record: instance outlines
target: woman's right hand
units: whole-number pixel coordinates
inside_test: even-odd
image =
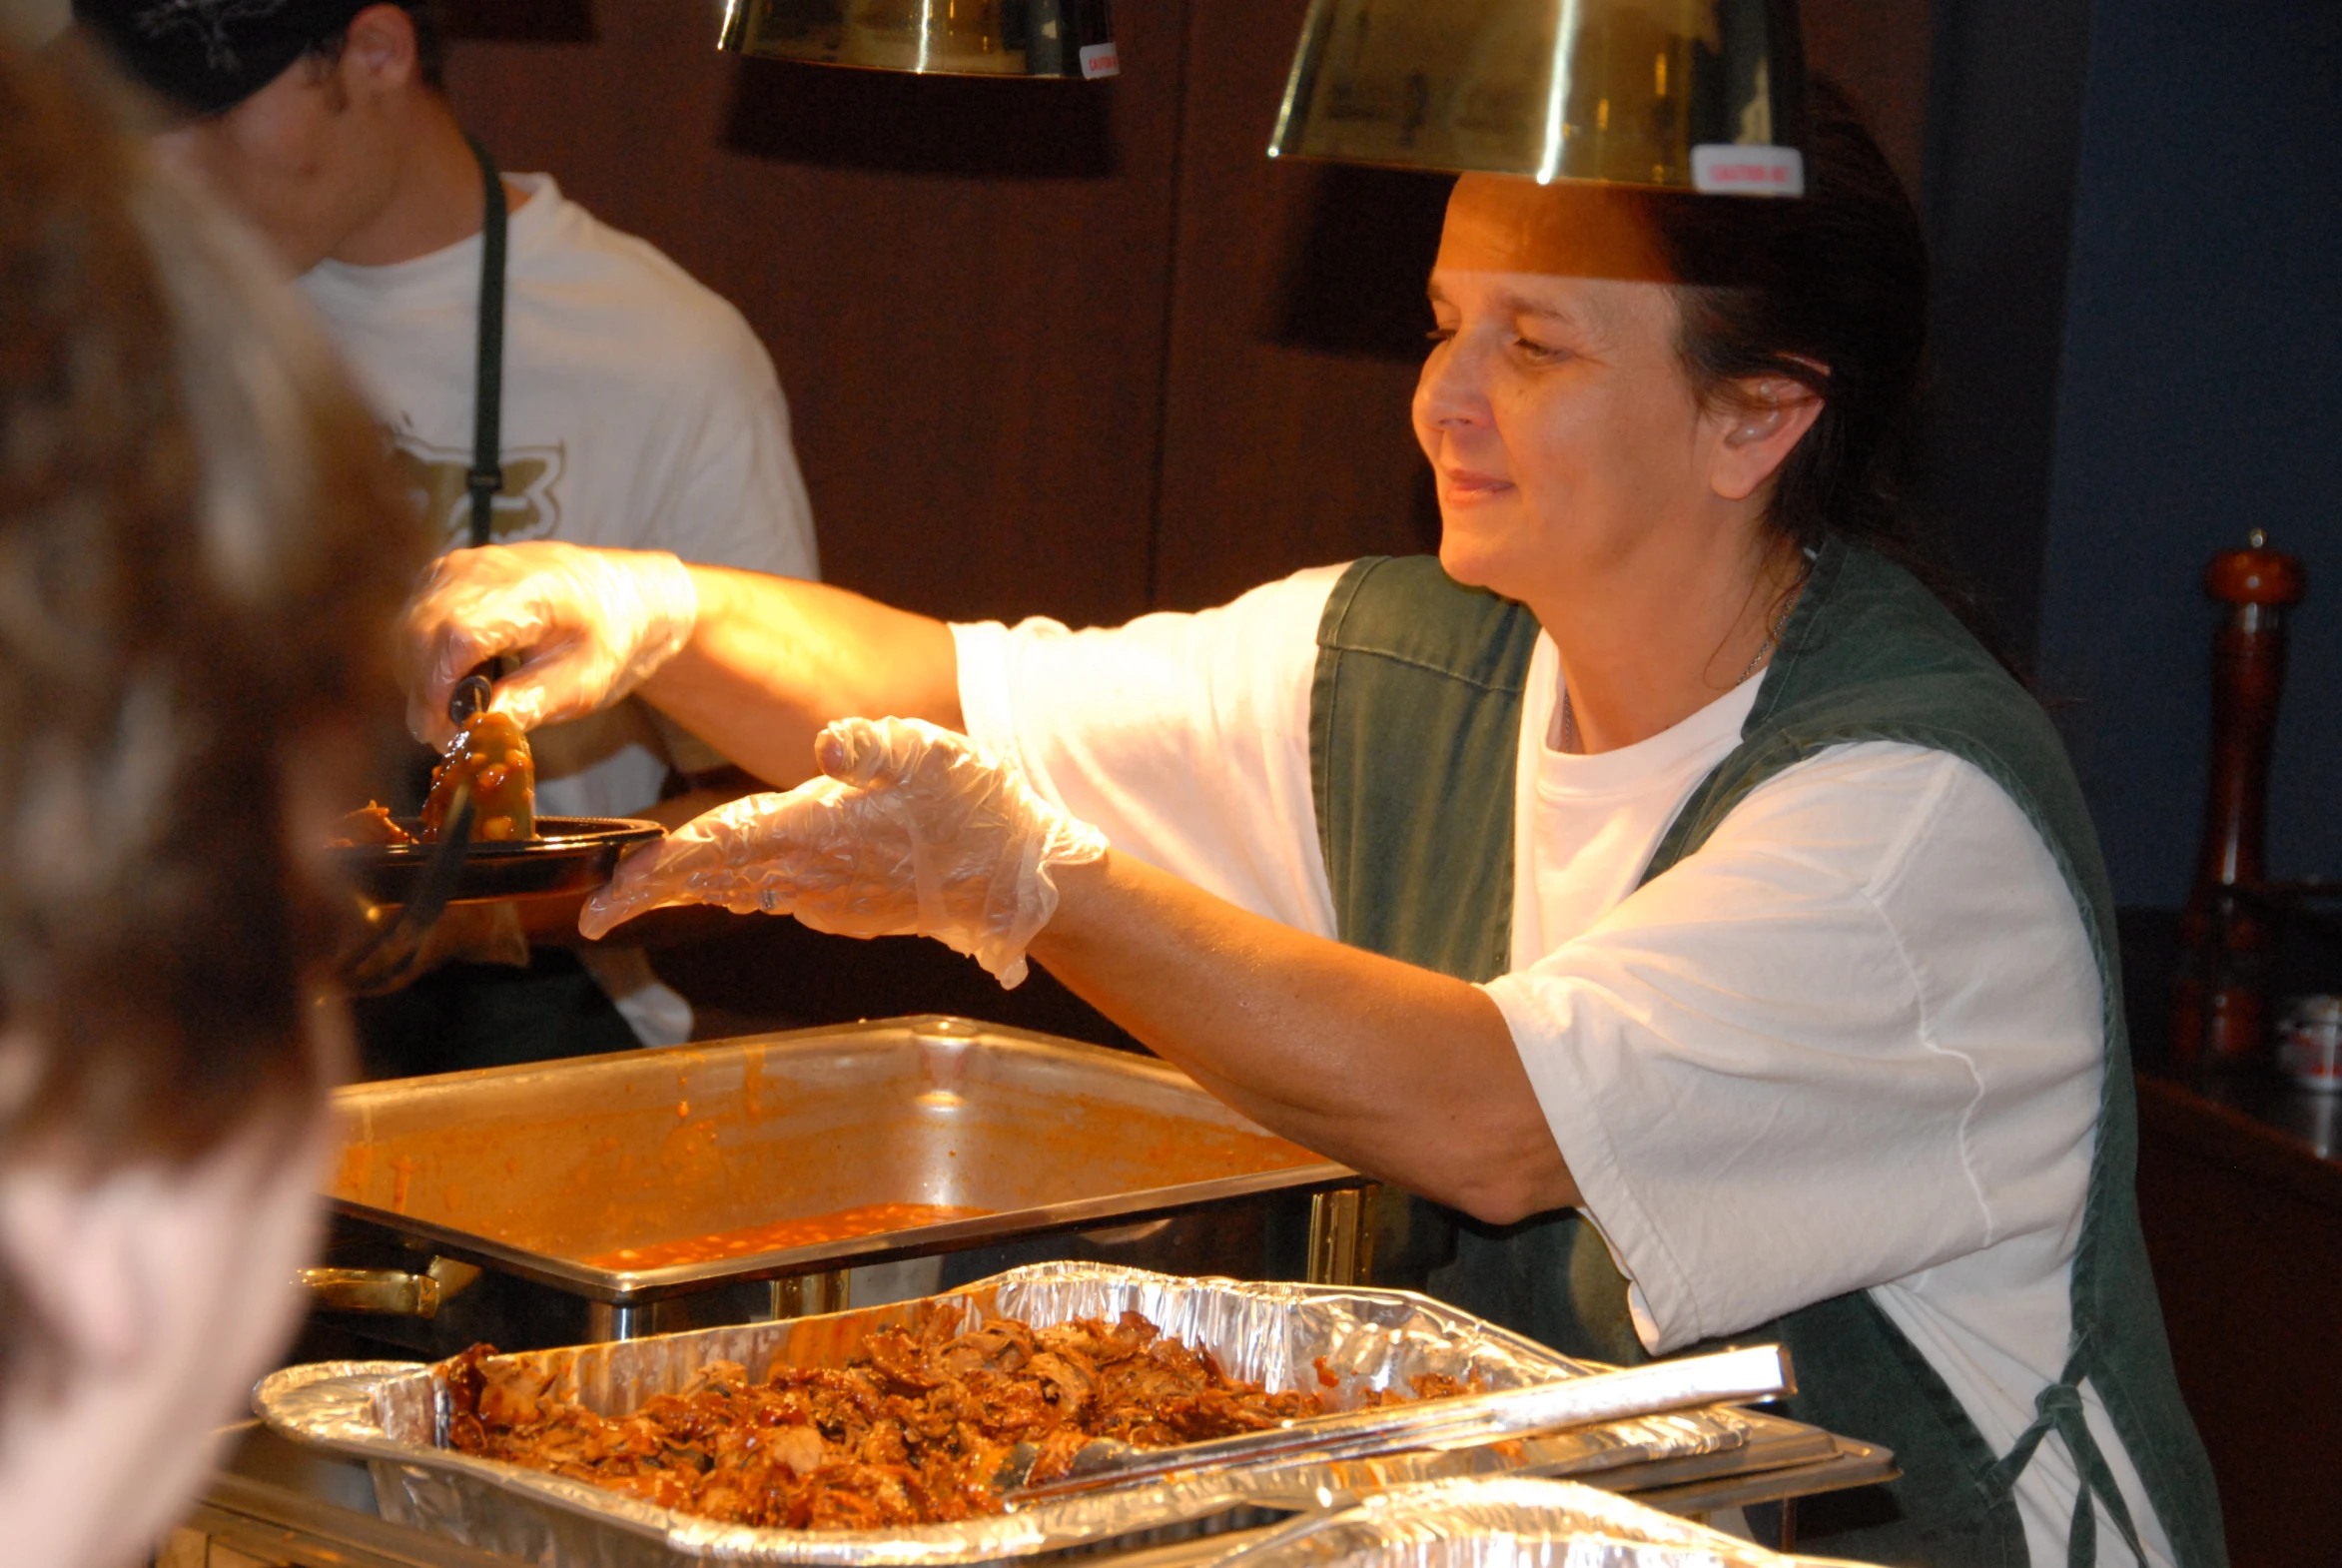
[[[397,666],[408,701],[408,726],[419,741],[442,748],[453,734],[446,707],[454,685],[480,664],[507,654],[520,655],[519,668],[496,682],[490,707],[508,714],[525,730],[590,713],[625,696],[690,640],[698,615],[699,596],[689,571],[676,556],[664,552],[585,548],[556,540],[456,550],[438,559],[401,614]]]
[[[993,757],[967,737],[918,720],[855,718],[829,725],[814,748],[824,775],[790,792],[747,795],[696,818],[661,841],[629,852],[611,883],[587,901],[578,929],[592,940],[652,908],[691,903],[718,905],[737,913],[792,914],[814,930],[856,937],[924,934],[975,960],[1010,989],[1027,975],[1026,949],[1059,908],[1058,869],[1100,860],[1109,849],[1104,836],[1034,790],[1017,767]]]

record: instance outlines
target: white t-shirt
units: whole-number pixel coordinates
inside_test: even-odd
[[[1632,747],[1588,757],[1554,749],[1558,654],[1541,636],[1530,665],[1517,773],[1512,971],[1483,987],[1502,1012],[1564,1159],[1629,1281],[1637,1331],[1654,1353],[1750,1328],[1801,1304],[1865,1288],[1944,1378],[1995,1452],[2009,1449],[2068,1354],[2070,1263],[2079,1228],[2102,1073],[2098,977],[2077,911],[2043,843],[2006,795],[1966,761],[1903,744],[1834,747],[1753,791],[1698,853],[1638,891],[1655,843],[1690,792],[1736,744],[1759,684],[1750,680],[1674,728]],[[1326,938],[1336,929],[1311,798],[1307,727],[1318,623],[1340,567],[1309,570],[1200,615],[1150,615],[1119,629],[1073,633],[1050,621],[954,627],[969,733],[1022,766],[1034,785],[1133,854],[1249,910]],[[2052,1434],[2017,1484],[2033,1560],[2060,1563],[2079,1481],[2071,1457]],[[2094,1389],[2086,1411],[2157,1564],[2171,1553]],[[2102,1561],[2127,1555],[2101,1508]]]
[[[500,435],[504,483],[491,512],[497,542],[553,537],[584,545],[666,549],[688,560],[804,578],[819,576],[810,505],[790,441],[788,409],[769,356],[739,313],[647,243],[599,223],[542,174],[505,176],[531,194],[509,217]],[[387,426],[396,462],[435,532],[451,548],[468,542],[480,239],[475,236],[418,259],[380,268],[323,262],[300,282]],[[718,765],[716,753],[632,700],[600,714],[535,733],[539,807],[551,815],[630,815],[656,802],[670,762],[692,772]],[[638,949],[585,949],[580,953],[647,1045],[687,1039],[692,1018],[681,997],[654,982]]]

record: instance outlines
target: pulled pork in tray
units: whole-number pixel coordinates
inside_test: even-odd
[[[1268,1428],[1324,1412],[1315,1393],[1269,1391],[1226,1375],[1207,1352],[1166,1336],[1141,1313],[1127,1310],[1116,1325],[1092,1318],[1040,1329],[1006,1317],[962,1333],[955,1313],[940,1313],[919,1337],[898,1328],[874,1331],[845,1368],[774,1368],[767,1382],[753,1383],[738,1362],[710,1362],[683,1393],[654,1395],[631,1414],[609,1418],[545,1396],[550,1379],[523,1360],[490,1366],[492,1348],[477,1344],[450,1363],[450,1446],[468,1454],[540,1468],[671,1508],[729,1523],[788,1528],[861,1529],[954,1521],[1002,1510],[1004,1489],[1068,1475],[1078,1452],[1100,1438],[1154,1448]],[[1416,1378],[1420,1398],[1464,1391],[1451,1378]]]

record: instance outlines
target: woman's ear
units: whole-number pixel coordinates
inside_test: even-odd
[[[151,1293],[165,1282],[152,1279],[145,1232],[162,1197],[154,1171],[136,1166],[94,1176],[35,1155],[0,1167],[0,1262],[40,1322],[45,1342],[67,1359],[68,1368],[115,1369],[138,1357],[145,1340]]]
[[[1785,377],[1769,377],[1736,383],[1733,395],[1717,405],[1714,417],[1722,423],[1721,435],[1712,452],[1710,482],[1715,493],[1730,501],[1746,500],[1772,477],[1821,412],[1824,399],[1804,384]]]

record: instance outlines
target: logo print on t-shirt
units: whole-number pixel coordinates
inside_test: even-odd
[[[491,539],[500,543],[549,536],[557,531],[561,513],[556,488],[565,467],[565,446],[558,444],[504,447],[501,456],[503,482],[491,505]],[[403,431],[390,431],[390,460],[428,526],[451,543],[468,542],[471,506],[465,479],[470,467],[470,451],[433,445]]]

